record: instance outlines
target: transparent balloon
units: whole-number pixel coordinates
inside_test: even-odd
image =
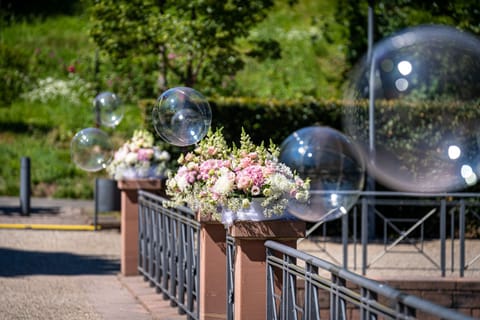
[[[394,190],[416,192],[438,192],[458,190],[475,184],[480,176],[480,133],[478,123],[480,116],[480,40],[472,35],[447,26],[428,25],[406,29],[381,41],[373,47],[370,61],[367,56],[354,68],[345,91],[345,105],[343,117],[343,130],[361,149],[368,158],[367,165],[369,172],[378,182]]]
[[[107,127],[116,127],[120,123],[123,118],[124,114],[124,106],[120,98],[116,94],[109,92],[102,92],[95,97],[93,104],[97,123]]]
[[[109,136],[102,130],[95,128],[85,128],[75,134],[71,142],[71,157],[73,162],[81,169],[92,172],[104,169],[110,162],[113,156],[114,148]]]
[[[293,215],[305,221],[316,222],[332,220],[346,214],[357,201],[364,184],[365,167],[363,158],[356,146],[342,133],[332,128],[319,126],[312,126],[303,128],[291,134],[281,143],[279,160],[294,170],[304,179],[309,178],[311,182],[309,202],[304,203],[291,199],[288,205],[288,211]]]
[[[194,144],[204,138],[210,128],[212,116],[210,106],[206,98],[196,90],[186,87],[177,87],[165,91],[157,100],[152,112],[153,126],[160,137],[165,141],[171,144],[179,146],[186,146]]]

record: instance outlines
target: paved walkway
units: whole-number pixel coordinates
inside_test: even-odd
[[[98,231],[75,231],[55,230],[55,226],[91,226],[94,209],[94,201],[31,198],[31,215],[23,216],[19,213],[19,198],[0,197],[0,289],[0,319],[127,319],[157,319],[168,320],[187,319],[181,315],[139,276],[123,277],[119,275],[120,235],[118,218],[99,219],[99,224],[108,227]],[[385,279],[393,274],[397,277],[439,277],[439,241],[431,241],[424,244],[424,253],[420,253],[411,246],[401,245],[384,255],[384,245],[374,244],[368,246],[369,261],[376,257],[380,258],[367,270],[367,277]],[[310,239],[299,242],[299,249],[337,264],[342,264],[342,247],[339,243]],[[473,261],[465,273],[466,277],[480,278],[480,259],[475,259],[480,253],[480,240],[469,240],[466,249],[466,261]],[[349,267],[360,273],[361,246],[349,245]],[[458,277],[458,263],[452,271],[447,271],[447,277]],[[50,224],[52,230],[28,230]],[[20,224],[25,229],[6,229],[13,224]],[[447,266],[450,270],[450,250],[447,250]]]
[[[38,225],[49,225],[53,228],[60,225],[90,225],[93,208],[93,201],[37,199],[33,198],[31,202],[31,214],[27,216],[19,215],[19,198],[0,197],[0,240],[0,320],[25,319],[67,319],[144,320],[151,319],[172,320],[187,319],[173,308],[139,276],[125,277],[119,275],[120,233],[118,228],[96,231],[28,230]],[[24,224],[27,229],[12,229],[3,228],[12,224]]]

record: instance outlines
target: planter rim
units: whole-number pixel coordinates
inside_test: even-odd
[[[163,181],[160,179],[130,179],[126,180],[118,180],[117,183],[119,189],[122,190],[136,190],[140,189],[149,190],[155,190],[162,189]]]

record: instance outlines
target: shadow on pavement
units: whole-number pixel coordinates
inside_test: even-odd
[[[63,252],[48,252],[28,251],[5,248],[0,248],[0,277],[11,277],[33,275],[94,275],[115,274],[119,272],[120,268],[120,264],[118,260],[111,259],[94,256],[80,255]]]
[[[59,207],[31,207],[29,211],[30,214],[49,214],[53,215],[59,213],[61,208]],[[19,215],[22,209],[18,206],[0,206],[0,215],[6,215],[10,216],[13,215]]]

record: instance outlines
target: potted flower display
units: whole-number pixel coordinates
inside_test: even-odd
[[[308,201],[309,181],[305,181],[292,172],[291,168],[278,161],[279,150],[272,142],[268,149],[263,144],[257,145],[253,144],[248,134],[242,130],[240,146],[228,147],[220,129],[208,134],[193,151],[181,156],[178,161],[180,165],[177,172],[170,174],[166,184],[166,194],[171,197],[168,206],[185,205],[202,214],[208,214],[226,224],[230,224],[235,220],[262,220],[283,217],[288,201],[293,198],[299,201]]]
[[[170,155],[167,151],[163,150],[158,146],[154,146],[154,137],[151,133],[144,129],[134,131],[132,138],[124,143],[115,153],[113,161],[107,166],[106,170],[111,177],[116,180],[159,178],[166,177],[169,171],[168,166],[170,159]]]

